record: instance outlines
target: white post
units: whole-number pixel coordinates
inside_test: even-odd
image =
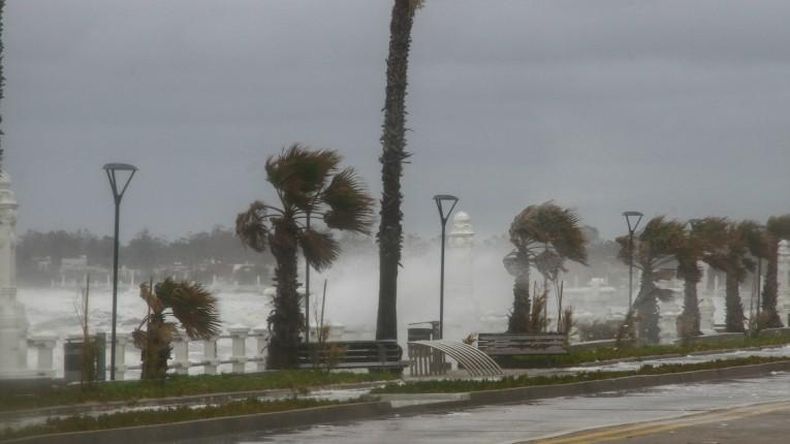
[[[188,354],[188,343],[184,337],[180,336],[174,338],[173,345],[174,360],[173,367],[177,375],[184,375],[188,374],[189,363]]]
[[[699,261],[698,266],[702,271],[702,277],[700,283],[698,293],[700,320],[700,330],[705,334],[710,334],[715,333],[714,328],[714,314],[715,308],[713,302],[713,292],[708,289],[708,279],[710,271],[710,267],[706,263]]]
[[[53,336],[38,336],[30,339],[29,341],[29,345],[37,349],[37,360],[36,373],[40,376],[51,378],[55,376],[54,361],[53,356],[57,338]]]
[[[247,327],[236,327],[228,329],[232,339],[232,353],[231,360],[233,361],[232,368],[233,373],[241,374],[244,373],[246,360],[246,340],[249,330]]]
[[[267,354],[266,352],[268,345],[268,329],[264,327],[259,327],[252,330],[254,336],[256,336],[256,351],[257,367],[257,371],[261,372],[266,370],[266,358]]]
[[[204,373],[208,375],[213,375],[217,373],[217,368],[219,362],[217,358],[217,339],[218,338],[214,337],[210,339],[203,341],[204,351]]]
[[[777,311],[784,326],[790,326],[790,243],[787,239],[779,242],[777,254],[778,254],[778,280],[777,303]]]
[[[125,365],[125,349],[130,337],[130,334],[116,334],[116,343],[115,370],[116,380],[124,380],[124,376],[128,366]]]

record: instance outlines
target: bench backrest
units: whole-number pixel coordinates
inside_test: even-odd
[[[485,353],[491,355],[527,355],[550,354],[564,354],[568,353],[567,345],[565,336],[561,334],[525,334],[491,333],[480,333],[477,340],[478,348]]]
[[[335,359],[340,363],[376,363],[399,362],[402,356],[402,350],[396,341],[331,341],[323,344],[311,343],[299,345],[298,353],[300,365],[312,364],[316,363],[325,364],[328,359]],[[339,350],[337,356],[331,357],[332,350]]]

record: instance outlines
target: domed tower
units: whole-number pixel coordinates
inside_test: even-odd
[[[473,251],[475,234],[470,215],[463,211],[459,211],[452,217],[452,226],[448,238],[446,280],[447,290],[445,297],[445,332],[445,338],[455,340],[463,339],[467,335],[476,331],[476,325],[479,320],[479,312],[478,305],[474,298],[474,258]]]
[[[17,204],[11,185],[10,176],[4,171],[0,170],[0,377],[12,377],[21,375],[27,371],[27,335],[28,323],[23,305],[16,300],[16,264],[15,260],[16,236],[15,230],[16,226]]]

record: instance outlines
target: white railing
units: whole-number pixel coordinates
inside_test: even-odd
[[[169,364],[172,373],[183,375],[193,373],[218,374],[221,365],[229,366],[232,373],[258,372],[265,369],[266,350],[268,339],[268,332],[265,328],[231,327],[223,334],[208,340],[191,341],[181,337],[176,338],[172,344],[173,350]],[[35,336],[28,339],[28,347],[34,351],[35,367],[35,375],[39,377],[52,378],[58,376],[64,365],[64,359],[60,354],[65,340],[52,336]],[[139,351],[133,344],[131,333],[116,334],[116,355],[115,370],[116,380],[122,380],[129,376],[142,370]],[[109,375],[109,336],[106,353],[106,370]],[[71,340],[81,340],[81,336],[69,336]],[[255,365],[248,369],[248,364]]]

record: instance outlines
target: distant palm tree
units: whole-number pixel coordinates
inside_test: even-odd
[[[732,222],[724,218],[710,217],[702,220],[696,224],[695,231],[706,240],[708,247],[701,258],[713,268],[725,272],[725,305],[726,309],[725,322],[727,332],[744,332],[744,313],[739,291],[739,287],[749,272],[754,270],[755,266],[754,258],[764,256],[764,235],[758,224],[752,221]]]
[[[639,337],[644,341],[650,343],[658,343],[660,334],[658,301],[670,298],[672,294],[671,290],[659,288],[656,283],[661,280],[669,278],[664,274],[660,273],[661,269],[671,264],[675,260],[674,256],[683,243],[684,239],[684,229],[682,223],[672,220],[668,220],[661,215],[650,220],[634,240],[632,252],[628,236],[620,236],[617,240],[621,247],[619,256],[622,261],[628,264],[633,256],[634,266],[641,270],[640,289],[631,309],[635,312],[639,320]]]
[[[698,265],[705,247],[702,239],[694,230],[694,221],[691,228],[685,231],[683,239],[675,253],[677,261],[677,275],[684,280],[684,299],[683,310],[678,321],[680,328],[679,332],[681,337],[697,336],[702,334],[700,327],[700,314],[697,287],[702,277],[702,271]]]
[[[562,269],[564,260],[571,260],[586,265],[587,254],[586,247],[587,242],[581,227],[579,218],[573,210],[560,207],[550,201],[539,205],[531,205],[517,215],[511,225],[509,232],[511,242],[516,249],[503,259],[506,269],[515,277],[513,309],[509,319],[508,332],[525,333],[535,332],[538,328],[531,320],[531,304],[529,291],[530,281],[530,267],[534,266],[544,273],[558,272]]]
[[[326,228],[362,233],[366,233],[371,222],[373,199],[367,194],[353,168],[338,169],[341,157],[333,150],[313,150],[295,143],[277,156],[270,157],[266,163],[267,178],[274,188],[280,203],[280,208],[259,201],[253,202],[247,211],[239,214],[236,220],[236,233],[243,243],[259,253],[269,249],[277,262],[275,271],[276,293],[273,299],[274,307],[268,318],[271,334],[267,367],[272,368],[289,368],[297,365],[297,351],[303,324],[303,315],[300,310],[297,289],[297,252],[300,247],[308,264],[319,271],[329,266],[339,256],[340,246],[329,231],[307,225],[307,219],[322,220]]]
[[[766,256],[768,260],[764,284],[762,292],[762,304],[761,327],[766,328],[782,327],[782,322],[776,309],[778,289],[778,245],[780,240],[785,239],[790,239],[790,214],[780,216],[772,217],[768,219],[766,227]]]
[[[134,343],[141,351],[143,368],[142,379],[164,379],[168,368],[167,361],[172,350],[171,343],[178,334],[179,325],[190,339],[208,339],[219,334],[220,324],[216,298],[198,283],[191,283],[184,281],[177,281],[169,278],[151,287],[148,283],[140,286],[140,296],[147,303],[148,313],[133,334]]]
[[[401,189],[402,163],[410,156],[406,149],[406,110],[405,101],[407,90],[407,76],[412,24],[415,10],[422,6],[422,0],[395,0],[391,15],[389,50],[387,61],[383,132],[380,139],[382,144],[382,192],[379,229],[377,237],[379,245],[379,294],[376,335],[376,339],[397,339],[397,284],[398,270],[400,266],[403,236],[402,232]]]

